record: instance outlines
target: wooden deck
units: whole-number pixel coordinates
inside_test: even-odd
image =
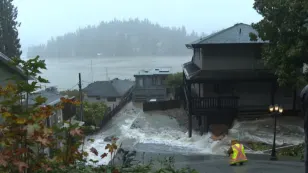
[[[225,110],[223,111],[228,111],[232,112],[237,110],[238,108],[238,100],[239,98],[235,96],[221,96],[219,97],[192,97],[191,100],[192,108],[192,112],[196,114],[201,114],[205,112],[214,111],[220,111]]]

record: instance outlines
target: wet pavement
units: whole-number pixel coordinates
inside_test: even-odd
[[[144,152],[140,152],[136,155],[135,159],[143,163],[147,163],[151,160],[154,161],[156,169],[161,167],[159,162],[169,157],[173,157],[174,161],[174,166],[179,169],[180,168],[190,167],[196,170],[200,173],[291,173],[300,173],[304,172],[304,162],[299,161],[295,161],[289,158],[284,158],[280,157],[278,161],[269,161],[269,155],[262,155],[248,154],[247,156],[249,160],[244,165],[240,166],[229,166],[228,161],[228,157],[224,156],[212,155],[181,155],[163,154]]]

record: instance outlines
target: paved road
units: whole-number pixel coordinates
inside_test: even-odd
[[[304,163],[299,161],[285,161],[290,159],[288,158],[282,158],[278,161],[269,161],[269,155],[248,155],[248,162],[242,166],[229,166],[228,161],[228,157],[223,156],[205,155],[178,155],[152,153],[146,152],[147,153],[138,152],[135,159],[142,162],[146,162],[150,160],[161,160],[167,157],[174,156],[174,163],[175,167],[179,168],[183,168],[188,167],[196,169],[200,173],[300,173],[304,172]],[[158,167],[159,167],[159,164],[154,164]]]
[[[183,162],[179,162],[175,163],[176,167],[183,167],[190,166],[190,167],[195,169],[201,173],[303,173],[304,171],[304,167],[303,163],[297,162],[275,161],[277,162],[267,161],[251,160],[246,164],[242,166],[230,166],[227,164],[227,160],[213,160],[211,161],[203,161]]]

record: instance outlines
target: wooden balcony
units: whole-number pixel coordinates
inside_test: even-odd
[[[238,100],[239,98],[235,96],[221,96],[219,97],[192,97],[191,100],[192,112],[196,114],[197,113],[201,113],[207,111],[215,110],[220,111],[236,111],[238,108]]]

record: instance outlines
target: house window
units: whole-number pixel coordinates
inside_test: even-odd
[[[58,123],[62,122],[63,121],[62,118],[62,110],[59,110],[58,113]]]
[[[98,97],[97,95],[96,100],[100,100],[101,99],[99,95]]]
[[[110,102],[116,102],[116,97],[107,97],[107,101]]]
[[[155,85],[157,84],[157,80],[156,76],[153,76],[152,79],[152,84]]]
[[[160,77],[158,75],[157,78],[157,85],[161,85],[162,83],[162,81]]]
[[[51,127],[50,118],[51,117],[47,117],[46,122],[47,127]]]
[[[138,80],[139,82],[139,86],[143,87],[143,78],[139,78]]]

